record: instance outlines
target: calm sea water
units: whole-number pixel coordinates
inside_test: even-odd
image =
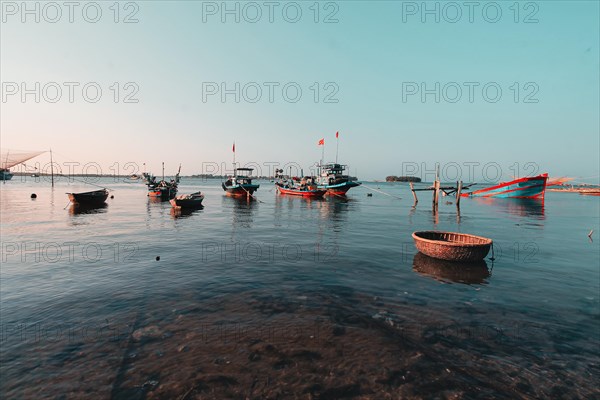
[[[431,193],[420,192],[420,202],[415,208],[407,184],[364,183],[402,200],[360,187],[350,191],[347,199],[309,200],[278,195],[270,182],[264,181],[256,194],[260,202],[226,198],[218,181],[183,178],[179,193],[201,190],[205,193],[204,208],[190,213],[175,213],[168,203],[148,200],[144,184],[104,178],[98,183],[114,190],[104,209],[80,210],[69,206],[65,192],[94,190],[78,183],[59,182],[53,190],[48,183],[17,178],[0,186],[2,252],[1,283],[1,398],[164,398],[184,396],[287,397],[278,384],[300,389],[290,370],[304,376],[315,368],[339,363],[328,372],[346,383],[314,377],[305,381],[322,380],[308,392],[327,399],[365,395],[376,399],[386,390],[395,397],[467,396],[595,397],[600,355],[600,198],[548,192],[545,202],[463,199],[458,213],[453,198],[443,196],[437,216],[431,212]],[[495,259],[473,268],[459,268],[416,255],[411,236],[413,230],[452,230],[493,238]],[[310,361],[293,361],[290,342],[299,348],[314,337]],[[268,350],[251,350],[257,341],[277,343],[279,361],[268,364]],[[270,379],[262,387],[245,381],[254,369]],[[411,360],[421,354],[431,362],[427,365]],[[420,380],[406,379],[410,372],[423,374]],[[347,356],[339,352],[340,344],[349,349]],[[395,381],[389,371],[403,371]],[[328,354],[329,348],[337,348],[338,354]],[[356,358],[356,365],[342,362]],[[443,380],[443,388],[431,382]],[[190,364],[195,372],[184,373]],[[202,347],[193,334],[200,334]]]

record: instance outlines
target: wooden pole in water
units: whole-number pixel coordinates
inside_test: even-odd
[[[433,187],[433,205],[434,209],[436,209],[438,205],[439,197],[439,191],[440,187],[439,176],[436,169],[436,176]]]
[[[414,201],[415,206],[418,202],[418,199],[415,191],[414,190],[414,186],[413,182],[409,182],[409,183],[414,200]]]
[[[52,150],[50,149],[51,167],[51,186],[54,187],[54,180],[53,165]]]
[[[460,200],[462,188],[462,181],[458,181],[460,182],[457,182],[456,202],[457,207],[461,206],[460,205]]]

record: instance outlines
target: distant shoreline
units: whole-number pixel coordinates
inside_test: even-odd
[[[421,182],[421,178],[412,176],[387,176],[386,178],[386,182],[414,182],[416,183]]]

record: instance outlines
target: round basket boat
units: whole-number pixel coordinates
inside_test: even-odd
[[[483,260],[487,255],[492,244],[492,240],[487,238],[466,234],[452,232],[430,231],[420,231],[412,234],[417,250],[424,254],[434,258],[451,261],[456,261],[471,262]]]

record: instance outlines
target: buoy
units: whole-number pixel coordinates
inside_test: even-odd
[[[159,261],[160,260],[160,256],[156,256],[156,261]]]
[[[32,193],[30,197],[32,198],[30,199],[36,199],[37,197],[38,196],[34,193]]]

